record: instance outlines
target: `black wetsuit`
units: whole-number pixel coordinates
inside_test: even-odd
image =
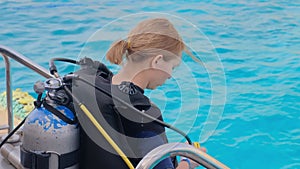
[[[111,137],[119,146],[122,150],[129,158],[135,167],[138,163],[148,152],[162,144],[167,143],[167,140],[164,127],[154,122],[149,120],[142,116],[134,113],[132,110],[113,99],[102,92],[82,82],[79,81],[73,84],[73,91],[88,108],[93,114],[97,120]],[[111,146],[90,122],[88,118],[82,113],[80,109],[75,107],[77,115],[82,126],[81,135],[80,169],[97,169],[101,168],[108,169],[117,169],[128,168],[127,166],[121,158]],[[123,82],[119,85],[112,85],[111,82],[112,73],[108,72],[104,73],[100,71],[81,70],[76,73],[90,82],[129,103],[139,110],[161,120],[163,120],[159,109],[154,105],[150,101],[144,94],[144,90],[130,82]],[[174,168],[174,162],[171,162],[171,158],[167,158],[158,164],[156,168]]]

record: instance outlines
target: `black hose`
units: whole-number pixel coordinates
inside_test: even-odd
[[[50,61],[50,63],[54,64],[54,61],[58,61],[67,62],[75,64],[78,64],[78,61],[72,59],[62,58],[52,58]]]
[[[112,95],[106,91],[97,86],[94,85],[88,81],[78,76],[77,77],[78,79],[93,87],[102,92],[108,96],[113,98],[114,99],[115,99],[121,103],[129,108],[131,108],[134,112],[147,118],[154,121],[159,124],[163,126],[173,130],[182,135],[187,140],[190,145],[192,145],[192,141],[191,140],[188,136],[187,134],[186,134],[182,131],[173,126],[162,121],[151,116],[140,111],[134,107],[123,100],[117,97]],[[75,98],[78,100],[76,97]]]
[[[60,61],[67,62],[75,64],[79,64],[78,63],[76,60],[64,58],[52,58],[49,62],[49,69],[51,74],[54,75],[55,72],[56,74],[57,70],[57,69],[54,63],[54,61]]]
[[[1,148],[13,134],[24,124],[27,117],[27,115],[21,122],[21,123],[12,130],[5,138],[0,144],[0,150]]]

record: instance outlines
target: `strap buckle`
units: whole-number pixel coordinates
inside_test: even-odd
[[[50,158],[51,158],[55,157],[53,155],[57,156],[54,158],[58,158],[53,161],[57,161],[56,167],[57,166],[58,169],[62,169],[64,167],[62,166],[61,165],[61,154],[57,153],[59,152],[51,151],[47,151],[44,153],[50,154]],[[51,163],[51,165],[56,165],[54,163]]]

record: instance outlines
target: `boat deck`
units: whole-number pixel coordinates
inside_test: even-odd
[[[0,169],[17,169],[12,165],[11,164],[11,163],[2,156],[1,152],[0,151]],[[7,115],[6,110],[2,107],[0,105],[0,126],[3,125],[7,125]],[[7,134],[7,130],[0,130],[0,142],[2,142],[2,137]],[[17,125],[18,124],[20,120],[16,119],[13,121],[15,121],[15,125]]]
[[[7,160],[3,159],[2,155],[0,155],[0,169],[17,169],[13,167]]]
[[[12,166],[14,165],[11,165],[9,161],[3,158],[2,154],[0,152],[0,169],[16,169],[16,168]],[[0,137],[4,136],[0,134]]]
[[[0,156],[0,169],[15,169],[10,165],[3,159],[1,155]]]

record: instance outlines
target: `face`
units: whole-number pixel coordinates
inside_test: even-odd
[[[151,77],[148,84],[147,88],[151,89],[155,89],[155,88],[164,84],[167,79],[171,78],[173,69],[177,67],[180,63],[181,61],[179,58],[181,57],[177,57],[168,61],[166,61],[164,60],[162,55],[158,55],[157,58],[156,56],[152,62],[150,76]]]

